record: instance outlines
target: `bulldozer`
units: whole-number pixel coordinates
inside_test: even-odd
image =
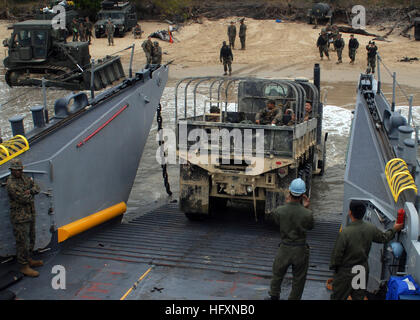
[[[5,80],[9,86],[40,86],[44,80],[45,86],[52,87],[59,87],[71,90],[101,90],[116,81],[126,77],[119,56],[108,56],[98,60],[92,66],[88,42],[66,42],[66,29],[54,29],[51,20],[27,20],[13,25],[13,31],[11,38],[3,40],[3,45],[8,48],[8,54],[3,62],[6,69]]]

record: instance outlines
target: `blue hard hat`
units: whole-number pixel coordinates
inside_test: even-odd
[[[306,185],[304,181],[300,178],[297,178],[292,181],[289,187],[289,190],[293,196],[299,196],[306,192]]]

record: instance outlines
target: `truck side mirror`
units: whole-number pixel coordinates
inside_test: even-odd
[[[6,39],[3,40],[3,46],[5,47],[9,47],[9,42],[10,40],[6,38]]]

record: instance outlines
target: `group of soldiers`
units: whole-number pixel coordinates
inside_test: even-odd
[[[275,100],[268,100],[266,108],[256,114],[255,123],[262,125],[274,125],[272,126],[280,125],[284,125],[291,126],[296,124],[297,119],[294,110],[287,105],[289,104],[277,106],[275,104]],[[312,118],[312,105],[308,100],[305,104],[305,113],[302,119],[298,119],[298,121],[306,121]]]
[[[78,41],[87,42],[91,43],[91,41],[93,34],[93,24],[89,19],[89,17],[87,17],[81,21],[75,18],[73,19],[71,27],[73,36],[72,41]]]
[[[224,66],[224,75],[227,75],[227,71],[229,71],[229,75],[231,75],[232,71],[233,54],[232,51],[235,47],[235,43],[237,31],[236,29],[235,22],[231,21],[230,25],[229,25],[227,30],[227,34],[229,41],[229,45],[227,45],[226,41],[223,41],[222,47],[220,51],[220,61]],[[247,27],[244,22],[245,18],[241,18],[240,23],[239,36],[241,44],[241,50],[245,50],[246,34]]]
[[[162,49],[160,46],[158,41],[152,42],[151,37],[152,36],[148,36],[147,40],[146,40],[142,43],[142,47],[146,57],[147,65],[152,64],[156,64],[160,65],[162,61]]]
[[[331,43],[332,43],[337,54],[338,59],[337,64],[342,64],[342,55],[345,45],[344,41],[341,34],[340,34],[336,25],[332,25],[322,29],[317,41],[317,47],[318,47],[321,59],[322,61],[324,54],[330,61],[329,52],[329,48]],[[377,49],[378,49],[374,41],[370,41],[366,47],[367,53],[367,73],[375,73]],[[356,54],[359,47],[359,42],[352,33],[348,44],[350,64],[354,64],[356,58]]]
[[[273,263],[273,275],[267,300],[279,300],[282,282],[289,267],[292,266],[292,289],[289,295],[289,300],[300,300],[304,290],[309,263],[310,249],[306,241],[307,231],[314,228],[313,212],[309,209],[310,201],[306,194],[306,183],[300,178],[292,181],[289,187],[289,194],[285,205],[278,207],[268,218],[279,225],[281,242]],[[370,223],[363,221],[366,210],[366,205],[363,201],[351,200],[348,213],[350,223],[339,233],[331,256],[329,269],[334,271],[332,282],[332,288],[331,300],[366,300],[366,289],[353,286],[354,278],[353,267],[363,267],[365,271],[365,281],[367,285],[369,272],[368,257],[372,243],[386,243],[392,240],[398,232],[402,230],[403,224],[394,224],[393,228],[383,232]]]

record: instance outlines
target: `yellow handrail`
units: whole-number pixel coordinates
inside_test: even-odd
[[[29,150],[29,144],[27,140],[24,136],[20,135],[16,135],[16,136],[0,144],[0,165],[4,164],[5,163],[23,153]]]
[[[387,181],[395,202],[397,202],[400,194],[405,190],[409,189],[413,190],[417,193],[418,191],[413,178],[408,169],[407,165],[404,160],[399,158],[395,158],[390,160],[386,165],[385,169],[385,173]]]

